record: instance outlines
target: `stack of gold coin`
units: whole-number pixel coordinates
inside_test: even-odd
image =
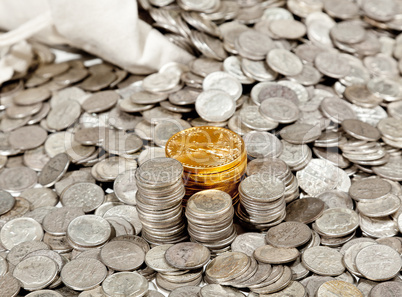
[[[191,241],[201,243],[210,249],[213,253],[218,254],[227,251],[237,234],[233,224],[234,209],[232,205],[232,200],[229,194],[218,190],[204,190],[192,195],[188,201],[185,214],[188,221],[188,231]]]
[[[195,127],[184,130],[172,136],[168,141],[165,148],[166,156],[177,160],[182,163],[184,170],[183,177],[186,188],[186,199],[201,190],[214,189],[223,191],[229,194],[236,203],[238,196],[238,185],[246,170],[247,164],[247,156],[244,143],[241,137],[237,134],[227,129],[209,126],[202,126],[200,127]]]
[[[136,197],[138,215],[143,227],[142,232],[142,237],[152,244],[174,243],[182,241],[187,238],[182,210],[182,199],[185,193],[184,185],[181,179],[183,168],[179,161],[169,158],[154,158],[143,163],[136,171],[136,182],[138,189]]]

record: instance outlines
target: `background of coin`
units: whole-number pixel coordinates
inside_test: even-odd
[[[382,297],[390,290],[402,296],[401,270],[402,232],[402,94],[401,83],[402,61],[402,6],[399,0],[207,0],[139,0],[140,15],[170,40],[196,57],[188,66],[170,63],[149,76],[132,74],[84,53],[69,48],[53,49],[30,40],[0,51],[15,58],[6,63],[27,63],[30,67],[27,73],[14,73],[12,80],[0,84],[0,296],[113,296],[124,290],[132,296],[171,296],[326,296],[330,294]],[[238,191],[231,192],[234,205],[223,209],[223,216],[205,220],[188,209],[182,210],[183,183],[175,172],[169,172],[170,180],[135,179],[140,170],[150,173],[149,160],[165,156],[165,147],[170,137],[187,128],[202,126],[227,128],[242,137],[247,151],[248,168]],[[211,260],[202,268],[184,256],[210,248]],[[177,250],[176,259],[164,259],[167,249]],[[170,265],[184,261],[186,270]],[[153,172],[165,172],[157,161]],[[221,209],[212,202],[212,208]]]

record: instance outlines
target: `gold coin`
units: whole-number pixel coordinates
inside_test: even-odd
[[[245,146],[241,137],[237,134],[225,128],[205,126],[186,129],[172,136],[168,141],[165,148],[166,156],[173,158],[181,162],[185,171],[189,171],[193,173],[203,173],[220,172],[236,166],[242,159],[245,153]]]

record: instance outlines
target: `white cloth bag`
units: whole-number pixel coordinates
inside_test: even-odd
[[[0,0],[0,28],[10,32],[0,35],[0,48],[9,46],[32,36],[37,40],[50,44],[67,44],[82,49],[122,68],[130,72],[140,74],[146,74],[157,71],[160,67],[169,62],[188,63],[193,57],[188,53],[170,42],[160,33],[138,18],[137,0]]]

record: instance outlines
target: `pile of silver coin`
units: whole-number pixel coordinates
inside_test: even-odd
[[[33,56],[27,73],[15,73],[12,79],[0,85],[0,296],[102,297],[109,296],[185,297],[268,296],[322,297],[333,296],[382,297],[392,294],[402,297],[402,186],[402,83],[402,6],[400,0],[139,0],[140,14],[169,40],[196,57],[188,66],[170,62],[151,75],[135,75],[85,53],[72,60],[59,62],[60,52],[71,48],[53,49],[31,40],[25,42]],[[240,201],[232,206],[231,197],[219,191],[196,193],[182,210],[184,187],[181,177],[182,167],[177,161],[165,158],[165,144],[171,136],[186,128],[205,125],[225,127],[242,136],[248,153],[247,174],[239,187]]]

